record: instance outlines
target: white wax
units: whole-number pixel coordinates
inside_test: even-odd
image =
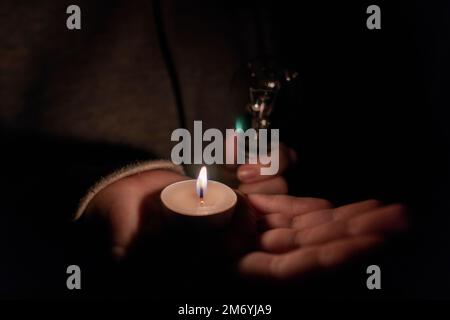
[[[219,182],[210,180],[208,182],[207,189],[203,199],[205,204],[201,204],[200,199],[196,192],[196,180],[187,180],[185,181],[177,182],[166,187],[161,194],[161,199],[165,207],[171,211],[180,214],[190,216],[206,216],[229,212],[235,205],[237,201],[237,197],[234,191],[229,187]]]

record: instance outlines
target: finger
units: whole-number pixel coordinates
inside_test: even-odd
[[[292,217],[286,214],[277,213],[273,213],[271,214],[267,214],[261,217],[259,221],[260,226],[262,230],[272,229],[277,228],[291,228],[292,222]]]
[[[323,209],[327,209],[332,207],[331,203],[327,200],[315,198],[304,198],[285,195],[273,195],[251,194],[248,197],[253,206],[264,214],[281,213],[293,217],[293,216]]]
[[[274,254],[262,252],[254,252],[247,255],[242,258],[239,263],[239,271],[246,276],[271,279],[285,280],[298,278],[309,272],[322,268],[330,268],[338,266],[350,260],[354,257],[378,245],[382,242],[382,238],[375,236],[359,236],[340,240],[324,245],[303,248],[283,254]]]
[[[371,211],[363,215],[355,217],[349,221],[349,234],[358,235],[373,232],[398,232],[405,231],[408,227],[408,222],[406,216],[406,207],[400,204],[394,204]]]
[[[374,200],[368,200],[359,202],[331,209],[324,209],[305,213],[294,216],[278,213],[268,214],[261,219],[262,226],[267,229],[276,228],[286,228],[291,227],[300,230],[313,227],[330,221],[350,218],[356,215],[361,214],[371,209],[381,206],[381,202]]]
[[[132,204],[126,205],[119,204],[118,206],[111,211],[110,215],[111,237],[111,248],[113,256],[117,259],[123,258],[129,246],[135,237],[138,232],[139,228],[139,223],[140,217],[138,208]],[[126,214],[122,213],[126,212]]]
[[[299,246],[318,244],[350,236],[378,233],[383,233],[388,234],[404,230],[406,223],[404,207],[400,205],[391,205],[371,210],[348,220],[337,220],[304,230],[298,231],[294,242]]]
[[[242,184],[239,186],[239,190],[247,194],[261,193],[262,194],[283,194],[287,193],[288,189],[287,184],[283,177],[276,177],[269,180],[267,180],[251,183],[246,184]]]
[[[382,202],[374,199],[370,199],[368,200],[362,201],[345,205],[334,209],[333,215],[335,220],[346,219],[350,218],[362,213],[373,209],[382,206]]]
[[[275,253],[283,253],[299,247],[296,239],[298,234],[297,230],[290,228],[277,228],[264,232],[260,237],[260,248],[265,251]]]
[[[325,209],[323,210],[319,210],[297,215],[291,215],[279,213],[269,214],[266,215],[261,218],[260,223],[265,229],[282,228],[295,228],[296,230],[300,230],[308,228],[332,221],[334,217],[333,210],[335,209]]]
[[[251,183],[259,181],[268,180],[274,177],[271,175],[261,175],[261,168],[269,166],[270,165],[254,164],[244,164],[238,167],[237,176],[239,180],[243,183]],[[279,156],[279,167],[277,175],[282,175],[292,164],[296,162],[297,157],[296,152],[292,149],[288,148],[284,146],[281,146]]]
[[[381,206],[381,202],[374,200],[367,200],[365,201],[359,202],[339,207],[338,208],[321,210],[312,212],[302,215],[295,216],[292,220],[291,228],[292,227],[298,230],[301,230],[309,228],[335,220],[345,220],[364,213],[370,210]]]

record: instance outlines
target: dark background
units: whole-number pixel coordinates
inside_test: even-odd
[[[147,262],[138,261],[134,267],[126,266],[119,270],[106,259],[95,254],[89,233],[57,216],[41,197],[43,189],[57,196],[61,202],[69,201],[70,190],[81,185],[55,189],[52,180],[38,181],[20,169],[28,155],[59,150],[58,157],[76,159],[73,173],[96,174],[92,167],[84,168],[82,156],[76,166],[78,149],[94,158],[106,155],[120,163],[123,152],[145,158],[145,153],[116,146],[89,146],[76,141],[50,140],[46,137],[12,136],[6,132],[2,133],[6,178],[0,237],[2,256],[0,266],[0,297],[56,297],[67,298],[159,296],[152,288],[163,288],[161,295],[172,297],[169,284],[178,288],[176,297],[193,296],[207,297],[216,296],[234,297],[311,298],[333,297],[374,298],[449,298],[450,279],[448,197],[448,138],[447,117],[449,74],[449,4],[445,2],[405,1],[295,1],[295,3],[277,2],[273,7],[278,57],[300,73],[299,83],[281,93],[280,106],[276,111],[274,127],[279,127],[284,141],[298,150],[300,162],[289,176],[292,194],[323,197],[340,204],[371,198],[405,202],[411,209],[412,231],[378,253],[342,270],[287,287],[262,286],[240,281],[225,274],[207,283],[196,284],[196,276],[182,284],[179,277],[160,277],[157,284],[151,281]],[[65,267],[70,264],[79,264],[83,271],[83,291],[70,293],[65,287]],[[365,288],[365,267],[369,264],[379,264],[382,270],[382,290],[376,293]],[[366,8],[372,4],[380,5],[382,14],[382,30],[366,29]],[[22,194],[20,184],[34,184],[37,191],[33,194]],[[132,279],[124,277],[128,267],[135,271]],[[45,158],[35,164],[46,168]],[[95,165],[105,167],[100,160]],[[45,169],[59,171],[54,167]]]

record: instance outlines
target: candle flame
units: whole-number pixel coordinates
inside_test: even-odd
[[[207,170],[205,166],[203,166],[200,171],[197,179],[196,186],[197,195],[199,196],[201,203],[203,203],[203,200],[206,194],[207,186]]]

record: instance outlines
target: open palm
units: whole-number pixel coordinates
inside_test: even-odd
[[[253,277],[280,280],[284,280],[300,278],[309,272],[338,266],[382,243],[388,236],[406,229],[407,225],[404,206],[398,204],[388,205],[383,205],[377,200],[368,200],[334,208],[326,200],[311,198],[301,198],[283,195],[249,195],[248,199],[258,213],[258,218],[263,227],[263,231],[258,236],[258,249],[246,254],[239,260],[239,269],[242,274]]]

